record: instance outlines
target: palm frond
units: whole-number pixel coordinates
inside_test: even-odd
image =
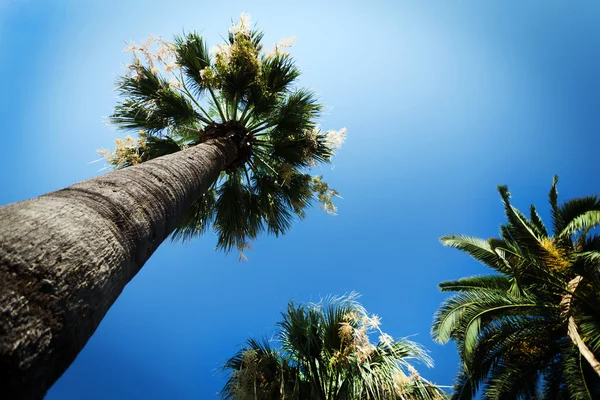
[[[570,398],[580,400],[591,400],[595,398],[593,394],[594,392],[593,387],[590,386],[586,379],[585,362],[582,356],[573,346],[564,352],[564,372],[566,384]]]
[[[537,227],[530,221],[517,209],[510,204],[510,193],[507,186],[499,185],[498,189],[505,207],[505,213],[509,223],[510,235],[514,241],[518,242],[521,249],[531,252],[535,254],[539,251],[543,251],[543,248],[540,243],[541,238],[536,235]]]
[[[561,237],[569,237],[579,231],[587,229],[592,229],[600,224],[600,200],[595,196],[589,196],[587,197],[573,199],[566,202],[560,207],[560,211],[564,225],[558,236]]]
[[[171,126],[195,122],[200,117],[190,102],[182,95],[171,88],[168,82],[144,66],[138,66],[138,73],[136,77],[126,76],[119,79],[117,91],[126,99],[115,107],[115,111],[108,119],[122,129],[144,129],[151,133],[157,133]]]
[[[448,235],[440,238],[440,241],[446,246],[453,247],[465,252],[475,259],[487,266],[502,272],[508,273],[510,272],[494,250],[493,249],[489,241],[474,237],[459,235]]]
[[[272,131],[273,137],[281,137],[287,135],[300,135],[305,131],[310,130],[314,128],[314,120],[319,117],[322,110],[322,106],[318,101],[314,92],[307,89],[297,89],[289,94],[281,103],[271,118],[275,126]]]
[[[464,278],[454,281],[447,281],[439,284],[440,290],[444,292],[451,291],[460,292],[464,291],[487,290],[508,291],[512,284],[509,277],[497,275],[489,275],[487,276],[479,276]]]
[[[255,195],[258,210],[260,210],[260,217],[265,221],[268,231],[276,236],[285,233],[290,227],[293,221],[293,217],[285,203],[281,191],[281,186],[275,182],[273,178],[265,174],[254,174],[252,182],[252,188]]]
[[[537,212],[536,206],[532,204],[530,207],[530,219],[533,226],[538,237],[543,238],[548,237],[548,233],[546,228],[540,216]]]
[[[212,188],[202,195],[190,208],[174,230],[171,237],[173,241],[179,240],[185,242],[206,232],[212,223],[215,217],[216,193],[216,189]]]
[[[293,60],[288,54],[276,54],[274,57],[263,59],[263,73],[266,87],[268,92],[278,96],[286,92],[290,89],[290,85],[299,77],[300,73]]]
[[[193,90],[196,95],[200,95],[207,87],[207,82],[203,77],[202,71],[206,68],[210,66],[210,56],[206,44],[201,36],[195,32],[190,32],[183,36],[177,35],[174,38],[175,51],[177,55],[177,62],[181,67],[185,75],[187,83]]]
[[[549,193],[549,201],[551,209],[551,215],[552,219],[553,231],[554,236],[557,236],[563,228],[562,228],[564,224],[560,212],[558,204],[558,195],[557,184],[559,179],[556,175],[553,177],[553,181],[551,189]]]
[[[216,213],[214,221],[214,227],[218,236],[217,247],[227,252],[235,248],[241,251],[247,247],[247,238],[253,239],[261,228],[260,221],[256,211],[257,206],[255,197],[241,181],[239,177],[233,176],[225,181],[217,190],[217,199],[215,205]]]
[[[143,155],[143,160],[145,161],[166,155],[175,153],[182,150],[183,146],[179,142],[173,138],[169,136],[159,137],[149,135],[145,137],[145,145]]]

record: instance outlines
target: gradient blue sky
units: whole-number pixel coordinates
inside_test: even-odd
[[[120,297],[76,361],[50,391],[47,399],[214,399],[225,381],[217,369],[249,336],[269,336],[288,300],[315,301],[326,295],[357,291],[368,310],[381,315],[385,331],[396,337],[412,335],[429,349],[437,365],[431,370],[419,367],[425,377],[444,385],[452,384],[458,360],[454,346],[433,344],[429,334],[433,313],[444,297],[435,287],[440,281],[482,273],[486,270],[460,252],[442,247],[437,238],[450,232],[488,237],[496,235],[504,217],[495,185],[509,184],[517,207],[524,209],[533,201],[547,217],[547,195],[553,174],[561,175],[559,190],[563,199],[600,192],[598,173],[600,107],[600,3],[552,1],[453,2],[341,1],[250,2],[234,1],[68,1],[0,0],[0,76],[4,77],[0,96],[3,152],[0,161],[0,205],[26,199],[100,174],[95,149],[112,147],[113,139],[122,135],[103,123],[116,101],[114,82],[128,58],[122,51],[127,40],[140,41],[152,33],[168,38],[185,30],[199,30],[214,45],[243,10],[266,32],[265,44],[290,36],[298,37],[292,52],[303,72],[302,84],[312,86],[329,108],[322,122],[324,128],[348,127],[348,140],[331,167],[319,171],[342,193],[338,216],[330,217],[316,207],[283,238],[260,237],[246,262],[238,263],[236,256],[214,252],[215,236],[208,235],[187,245],[164,243]]]

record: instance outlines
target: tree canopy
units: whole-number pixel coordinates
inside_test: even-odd
[[[600,355],[600,305],[597,295],[600,291],[599,257],[600,253],[600,238],[595,229],[600,223],[600,200],[594,196],[573,199],[558,205],[557,176],[549,194],[553,230],[547,229],[533,204],[528,218],[510,203],[510,194],[506,186],[498,186],[508,222],[500,227],[501,238],[481,239],[467,236],[453,235],[442,237],[443,244],[465,252],[497,273],[490,275],[465,278],[439,284],[442,291],[458,292],[443,303],[436,314],[432,334],[438,342],[445,343],[451,340],[457,344],[461,362],[454,395],[458,399],[472,399],[481,387],[485,399],[529,398],[558,399],[591,399],[600,397],[600,368],[597,359]]]
[[[395,339],[381,330],[381,320],[377,315],[369,314],[357,300],[357,294],[329,298],[317,303],[297,305],[291,301],[277,326],[274,348],[269,340],[250,339],[224,366],[229,378],[222,392],[222,398],[234,400],[251,399],[320,399],[324,400],[343,399],[353,400],[372,399],[443,399],[446,395],[440,388],[421,377],[408,360],[415,360],[429,366],[434,365],[426,352],[419,344],[405,338]],[[372,343],[373,335],[378,338]]]
[[[230,27],[225,43],[219,44],[209,50],[206,41],[196,32],[187,32],[170,42],[151,36],[142,45],[130,44],[126,50],[133,54],[133,62],[126,67],[127,73],[118,80],[117,89],[122,99],[108,120],[118,128],[137,131],[138,138],[117,139],[115,152],[101,151],[111,166],[118,169],[182,150],[214,138],[234,141],[238,150],[236,160],[223,171],[217,181],[193,205],[173,233],[173,239],[188,240],[212,228],[218,234],[217,247],[227,252],[236,248],[241,254],[261,231],[278,236],[287,231],[295,218],[304,218],[308,207],[315,201],[319,201],[327,212],[334,214],[336,210],[331,198],[338,195],[319,175],[311,175],[311,168],[328,162],[345,140],[346,129],[323,131],[317,123],[323,107],[312,90],[296,86],[300,71],[288,51],[294,39],[284,39],[267,52],[262,45],[263,33],[251,26],[250,15],[244,13],[238,22]]]

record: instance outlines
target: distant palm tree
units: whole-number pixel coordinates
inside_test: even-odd
[[[299,305],[290,302],[282,322],[278,323],[279,331],[277,338],[280,346],[274,349],[267,340],[259,341],[252,339],[233,357],[227,361],[224,368],[230,376],[222,392],[222,398],[232,400],[260,399],[264,400],[287,399],[317,400],[420,399],[443,399],[447,396],[439,387],[422,378],[407,360],[415,359],[431,366],[432,362],[419,345],[406,339],[395,340],[381,331],[379,318],[375,315],[369,316],[366,311],[356,300],[355,294],[346,297],[332,298],[317,304]],[[379,334],[378,344],[370,343],[370,334]]]
[[[600,221],[600,201],[595,195],[571,200],[559,206],[556,176],[549,194],[553,226],[552,237],[532,204],[529,219],[510,204],[510,195],[507,186],[498,186],[509,222],[501,227],[501,238],[486,240],[472,237],[451,235],[441,239],[444,244],[461,250],[496,271],[495,275],[465,278],[440,284],[441,290],[459,292],[444,302],[436,314],[432,332],[435,339],[443,344],[451,340],[456,341],[461,359],[460,369],[453,398],[472,399],[483,385],[483,397],[487,399],[600,399],[600,300],[597,295],[600,291],[600,237],[594,232]]]
[[[118,90],[123,97],[109,120],[119,128],[139,130],[139,139],[118,140],[115,152],[103,152],[116,171],[37,198],[0,207],[0,398],[40,398],[74,360],[119,294],[166,237],[189,239],[212,226],[218,235],[217,247],[227,251],[238,249],[242,256],[250,241],[262,231],[276,235],[286,233],[295,217],[303,218],[307,208],[317,199],[329,213],[335,211],[331,198],[338,193],[319,178],[308,173],[312,166],[328,162],[344,138],[345,130],[322,132],[315,122],[322,109],[312,91],[295,87],[299,72],[286,50],[291,41],[280,42],[268,55],[262,51],[262,33],[252,29],[246,14],[230,29],[227,41],[210,54],[203,39],[194,32],[176,38],[173,44],[156,37],[129,48],[135,55],[126,75],[119,79]]]

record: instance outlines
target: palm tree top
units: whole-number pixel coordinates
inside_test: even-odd
[[[186,240],[203,233],[212,225],[218,236],[217,247],[226,251],[236,248],[242,252],[262,230],[275,235],[286,233],[295,218],[304,218],[306,209],[315,201],[319,201],[328,213],[335,214],[336,208],[331,199],[339,194],[318,176],[310,175],[312,167],[330,162],[335,150],[342,146],[347,129],[323,131],[317,123],[323,108],[313,91],[296,85],[300,72],[288,51],[294,40],[284,39],[267,52],[262,46],[263,33],[252,26],[250,16],[244,12],[238,21],[231,26],[225,41],[209,49],[204,39],[196,32],[189,32],[175,37],[172,43],[153,35],[141,44],[131,44],[125,49],[133,55],[133,59],[117,82],[117,90],[122,99],[108,119],[118,128],[138,131],[138,138],[117,139],[115,152],[101,151],[113,168],[123,168],[214,139],[235,142],[238,156],[226,168],[208,192],[195,203],[173,234],[174,238]]]
[[[552,227],[547,228],[534,205],[529,208],[529,217],[510,204],[511,196],[507,186],[501,185],[498,189],[505,211],[507,222],[501,226],[499,238],[484,239],[461,235],[448,235],[441,238],[442,244],[461,250],[497,273],[491,275],[471,277],[440,283],[440,290],[454,293],[439,308],[434,317],[432,335],[439,343],[456,342],[461,360],[453,399],[472,399],[481,388],[484,398],[494,399],[515,398],[596,398],[600,392],[600,356],[600,307],[597,294],[600,290],[598,262],[600,258],[600,237],[595,230],[600,224],[600,202],[597,196],[577,198],[558,203],[558,177],[554,177],[549,196]]]
[[[240,351],[226,362],[224,368],[229,377],[221,396],[226,399],[278,399],[282,398],[305,399],[446,399],[445,393],[437,386],[422,378],[409,361],[418,361],[432,367],[432,362],[426,351],[418,344],[405,338],[395,339],[381,330],[381,318],[374,314],[369,314],[357,300],[358,295],[352,292],[349,296],[329,297],[317,303],[297,304],[291,301],[277,326],[278,333],[274,341],[250,339]]]

